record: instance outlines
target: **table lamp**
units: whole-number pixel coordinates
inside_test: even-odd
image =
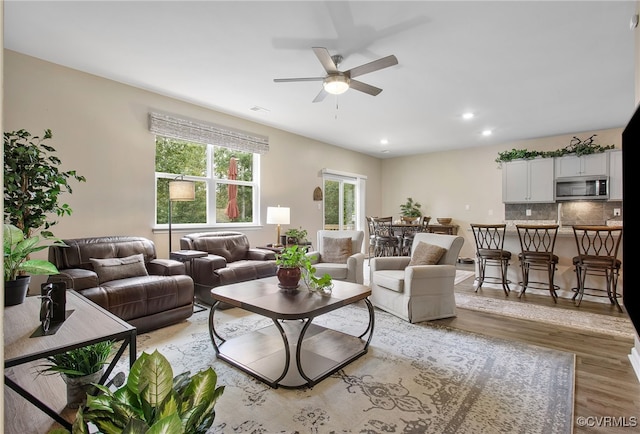
[[[169,241],[169,254],[172,250],[172,202],[177,201],[191,201],[195,200],[195,183],[192,181],[187,181],[183,179],[184,175],[180,175],[173,180],[169,182],[169,206],[168,219]]]
[[[281,224],[290,224],[290,208],[286,207],[279,207],[268,207],[267,210],[266,224],[277,224],[277,242],[272,246],[277,247],[281,247],[282,245],[280,242],[280,230]]]

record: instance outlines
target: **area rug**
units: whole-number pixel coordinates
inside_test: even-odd
[[[376,309],[375,329],[368,353],[310,389],[273,389],[215,357],[207,326],[208,311],[197,313],[182,323],[138,336],[138,352],[158,350],[168,358],[176,374],[187,370],[194,373],[212,365],[218,376],[218,383],[226,388],[216,407],[216,419],[209,433],[446,433],[572,433],[574,378],[574,354],[486,337],[427,323],[411,324]],[[365,306],[352,305],[317,318],[314,322],[342,331],[361,334],[368,319]],[[217,329],[228,336],[240,334],[268,324],[270,320],[236,309],[217,312]]]
[[[635,331],[629,319],[625,317],[617,317],[555,307],[550,307],[492,298],[456,292],[456,307],[516,318],[535,321],[592,332],[634,339]]]

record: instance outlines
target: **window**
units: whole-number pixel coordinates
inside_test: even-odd
[[[324,202],[324,224],[323,226],[325,230],[356,230],[362,227],[360,223],[362,212],[364,208],[364,201],[365,177],[360,175],[346,174],[325,169],[323,170],[324,192],[323,198]]]
[[[255,217],[257,186],[255,172],[259,162],[259,155],[230,149],[224,147],[190,142],[156,135],[156,224],[168,224],[168,183],[177,178],[195,182],[195,201],[185,202],[172,202],[172,224],[218,225],[223,224],[256,224]]]
[[[156,134],[156,224],[168,224],[169,210],[169,182],[179,179],[195,182],[195,201],[172,201],[171,218],[172,224],[210,226],[239,225],[257,225],[259,205],[259,170],[260,154],[268,152],[269,147],[268,138],[228,129],[202,122],[184,119],[165,114],[149,113],[149,130]]]

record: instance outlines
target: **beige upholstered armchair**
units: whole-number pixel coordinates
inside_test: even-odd
[[[363,271],[364,255],[361,251],[364,238],[364,231],[354,230],[320,230],[317,234],[317,250],[307,253],[307,256],[316,257],[311,260],[317,270],[316,275],[321,276],[328,273],[333,279],[347,281],[362,284],[364,279]]]
[[[425,233],[416,233],[411,249],[412,257],[374,257],[370,261],[371,302],[377,307],[412,323],[455,316],[456,310],[454,291],[454,284],[456,272],[456,262],[464,240],[459,236]],[[428,265],[413,265],[419,263]]]

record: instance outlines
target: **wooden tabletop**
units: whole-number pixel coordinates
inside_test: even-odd
[[[370,288],[366,286],[349,282],[335,281],[331,295],[323,295],[309,291],[303,282],[300,283],[299,291],[295,292],[279,288],[277,277],[268,278],[260,279],[216,287],[211,290],[212,297],[216,300],[274,319],[298,319],[314,317],[366,298],[371,294]]]

